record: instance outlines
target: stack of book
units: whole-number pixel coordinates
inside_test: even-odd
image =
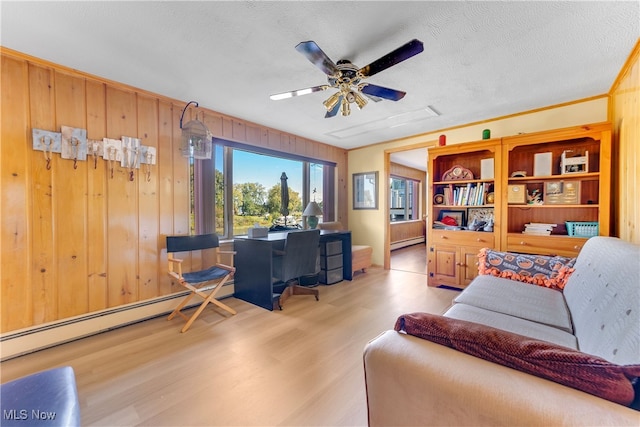
[[[553,228],[557,226],[557,224],[543,223],[529,223],[525,224],[525,228],[522,234],[535,235],[551,235]]]
[[[475,184],[468,183],[466,186],[453,186],[451,184],[443,189],[445,204],[461,206],[479,206],[485,204],[485,197],[487,190],[485,187],[485,183]]]

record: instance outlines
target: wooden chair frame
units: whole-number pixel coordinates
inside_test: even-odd
[[[167,246],[168,274],[182,286],[191,291],[181,302],[167,318],[171,321],[177,313],[187,321],[181,331],[186,332],[201,313],[211,303],[235,316],[236,311],[216,299],[216,295],[235,272],[235,267],[220,263],[220,254],[226,254],[235,255],[234,251],[220,251],[218,237],[214,234],[194,236],[167,236]],[[186,274],[196,275],[211,270],[215,270],[217,274],[215,278],[191,282],[183,274],[182,267],[183,259],[177,258],[173,254],[180,252],[186,252],[204,249],[215,249],[215,263],[211,268]],[[181,311],[196,294],[204,300],[193,314],[189,318]],[[226,270],[227,274],[221,272]]]

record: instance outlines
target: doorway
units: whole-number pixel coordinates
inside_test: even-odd
[[[427,275],[426,231],[424,227],[426,220],[428,191],[427,190],[427,147],[436,145],[436,140],[421,144],[386,151],[385,160],[386,181],[390,184],[385,186],[386,190],[384,205],[389,212],[387,216],[387,235],[385,249],[385,268],[423,274]],[[399,176],[421,181],[419,197],[413,196],[413,208],[417,215],[413,215],[407,223],[398,222],[397,215],[392,215],[397,209],[394,202],[398,197],[393,188],[394,179]],[[415,209],[418,204],[420,209]],[[399,228],[403,231],[398,233]]]

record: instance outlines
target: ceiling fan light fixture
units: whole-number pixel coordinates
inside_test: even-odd
[[[341,112],[342,116],[348,116],[350,113],[350,107],[349,102],[345,99],[343,99],[341,107]]]
[[[366,107],[367,101],[363,96],[356,92],[352,92],[354,93],[354,100],[358,108],[360,109],[364,108],[365,105]]]
[[[323,105],[326,107],[327,111],[331,111],[337,105],[340,100],[340,92],[336,92],[323,102]]]

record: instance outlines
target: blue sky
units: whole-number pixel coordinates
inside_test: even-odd
[[[233,155],[233,179],[235,183],[253,182],[257,182],[263,185],[266,191],[280,183],[280,177],[283,171],[288,176],[288,187],[302,195],[302,170],[303,164],[301,161],[291,160],[257,154],[240,150],[234,150]],[[322,166],[318,164],[312,169],[310,178],[312,183],[316,183],[317,192],[316,195],[310,195],[311,200],[322,201]],[[221,169],[222,155],[216,155],[216,168]]]
[[[239,150],[234,150],[233,157],[233,166],[234,182],[238,183],[249,182],[257,182],[263,185],[267,191],[272,187],[280,183],[280,176],[284,171],[288,178],[288,184],[291,189],[301,193],[302,187],[302,164],[301,162],[250,153]],[[260,163],[256,162],[257,157],[260,159]]]

